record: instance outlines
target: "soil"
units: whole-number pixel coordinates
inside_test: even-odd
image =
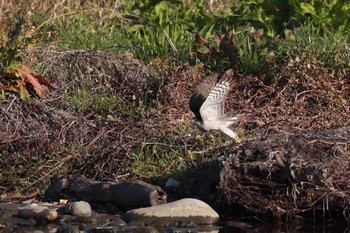
[[[127,179],[140,178],[137,174],[133,174],[126,161],[126,152],[134,149],[147,138],[160,143],[186,144],[195,143],[195,138],[184,136],[177,126],[190,120],[192,115],[187,108],[192,86],[202,76],[187,65],[176,61],[167,63],[155,60],[152,64],[146,65],[132,58],[115,53],[92,51],[63,51],[54,47],[40,47],[22,52],[23,60],[30,63],[43,75],[59,85],[58,89],[48,89],[48,98],[40,99],[34,96],[28,101],[23,101],[15,94],[6,94],[6,98],[0,101],[0,131],[1,171],[10,171],[2,174],[1,192],[8,195],[12,192],[28,192],[50,184],[56,177],[73,171],[98,180],[119,180],[121,174],[130,174]],[[228,112],[247,116],[236,126],[244,131],[243,143],[239,146],[229,143],[204,152],[220,158],[204,165],[188,183],[193,186],[192,194],[206,199],[224,211],[241,215],[282,218],[293,216],[316,217],[332,219],[333,215],[349,221],[349,165],[350,121],[349,117],[350,79],[346,74],[336,77],[322,69],[312,70],[304,63],[296,67],[287,65],[277,70],[271,67],[272,80],[256,77],[247,77],[237,74],[233,90],[228,99]],[[119,104],[110,105],[110,99]],[[105,107],[102,100],[108,100]]]

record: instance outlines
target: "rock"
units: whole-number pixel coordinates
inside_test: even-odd
[[[89,203],[85,201],[77,201],[65,205],[58,209],[58,211],[65,214],[69,214],[74,216],[83,217],[87,217],[91,216],[92,212],[91,207]]]
[[[169,178],[166,183],[164,188],[167,190],[176,191],[178,190],[180,186],[180,182],[172,178]]]
[[[68,223],[72,221],[74,217],[72,215],[66,214],[59,214],[58,219],[57,217],[58,222],[64,223]]]
[[[95,223],[96,221],[96,219],[90,217],[82,216],[78,216],[76,217],[71,221],[74,223],[80,224],[84,224]]]
[[[71,209],[70,213],[75,216],[84,216],[88,217],[91,216],[92,211],[89,203],[84,201],[79,201],[75,202],[72,202],[71,205]]]
[[[124,222],[121,218],[117,217],[119,218],[115,218],[115,219],[111,221],[109,225],[112,226],[123,226],[127,225],[125,221]]]
[[[209,205],[202,201],[197,199],[187,198],[183,199],[169,203],[156,206],[149,207],[130,210],[125,213],[120,217],[127,222],[134,221],[142,221],[147,225],[164,226],[168,226],[177,222],[189,222],[197,224],[202,224],[206,225],[215,223],[219,220],[219,216]]]
[[[52,210],[46,207],[40,206],[34,203],[33,203],[20,208],[19,207],[18,216],[19,218],[28,219],[33,219],[40,222],[43,221],[52,221],[56,219],[58,215],[56,210]]]
[[[33,218],[28,219],[18,218],[13,218],[11,219],[7,222],[7,223],[13,226],[15,225],[24,226],[33,226],[37,224],[37,220],[36,222]],[[1,230],[0,232],[2,232]]]
[[[104,226],[102,227],[96,227],[88,229],[87,229],[83,232],[90,233],[114,233],[118,231],[119,229],[119,228],[111,226]]]

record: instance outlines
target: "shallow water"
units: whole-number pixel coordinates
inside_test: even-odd
[[[235,220],[223,221],[214,226],[204,226],[196,227],[195,225],[188,227],[148,227],[139,222],[127,225],[120,219],[118,215],[100,214],[95,212],[92,218],[78,218],[71,220],[57,221],[57,223],[51,223],[47,225],[33,225],[32,220],[25,220],[14,217],[19,204],[8,204],[2,205],[0,202],[0,233],[24,232],[47,233],[76,233],[80,232],[93,233],[105,233],[128,232],[132,233],[155,232],[180,233],[184,232],[188,233],[192,232],[223,233],[236,232],[240,233],[263,232],[272,232],[276,233],[289,232],[299,232],[312,233],[321,232],[325,233],[330,232],[350,232],[345,223],[319,223],[315,224],[312,222],[293,222],[286,224],[271,222],[263,222],[257,219],[243,220]]]
[[[185,232],[188,233],[196,232],[211,233],[227,233],[235,232],[240,233],[263,232],[272,232],[276,233],[289,232],[302,232],[309,233],[324,232],[322,233],[331,232],[349,232],[349,230],[345,224],[291,224],[287,225],[283,224],[269,223],[254,223],[234,221],[226,221],[228,222],[223,222],[216,226],[189,227],[185,228],[175,227],[168,227],[164,228],[160,227],[156,227],[152,228],[148,227],[132,228],[127,226],[123,229],[119,229],[111,227],[106,227],[98,226],[98,224],[87,224],[83,223],[69,224],[51,224],[43,226],[38,225],[34,226],[24,226],[18,225],[2,227],[0,229],[1,233],[19,232],[48,233],[64,232],[75,233],[81,232],[94,233],[99,232],[104,233],[127,232],[133,233],[134,232],[156,232],[179,233]]]
[[[285,224],[274,222],[256,223],[252,222],[252,223],[247,222],[233,221],[228,221],[223,223],[223,227],[219,231],[220,233],[237,232],[245,233],[252,232],[264,232],[268,233],[272,232],[276,233],[289,232],[318,233],[319,232],[327,233],[325,232],[350,232],[345,223],[337,223],[339,224],[331,223],[327,224],[319,223],[291,223]]]

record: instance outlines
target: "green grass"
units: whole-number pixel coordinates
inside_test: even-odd
[[[94,93],[92,95],[93,91],[86,86],[82,85],[83,86],[78,87],[69,95],[65,94],[65,99],[70,103],[70,107],[75,110],[74,111],[85,114],[94,113],[94,117],[100,122],[105,122],[121,120],[127,120],[131,122],[137,122],[145,120],[145,114],[144,105],[141,101],[135,102],[126,100],[125,98],[119,97],[114,94]]]
[[[156,58],[160,58],[164,59],[172,55],[173,52],[163,32],[164,29],[172,39],[182,58],[187,58],[193,39],[193,33],[190,32],[191,29],[190,22],[183,22],[182,16],[180,16],[169,6],[163,4],[166,2],[162,2],[154,8],[149,6],[142,12],[129,6],[130,10],[126,7],[124,12],[118,12],[118,14],[113,14],[106,10],[104,15],[100,17],[99,12],[88,10],[83,10],[64,15],[46,23],[40,29],[38,33],[43,33],[45,42],[50,43],[54,42],[59,44],[62,48],[77,49],[100,49],[110,51],[117,49],[122,52],[132,54],[137,58],[148,62]],[[137,11],[140,15],[134,15]]]
[[[349,22],[346,17],[349,5],[340,1],[334,1],[338,4],[328,5],[318,1],[312,2],[288,1],[283,8],[278,1],[270,0],[266,2],[252,1],[247,5],[242,1],[223,1],[224,8],[220,9],[203,1],[196,1],[195,4],[185,1],[180,4],[175,1],[129,1],[122,2],[117,10],[112,8],[113,4],[106,4],[104,8],[84,8],[61,12],[53,17],[39,13],[31,15],[32,24],[41,27],[34,32],[41,36],[40,40],[36,35],[31,36],[37,44],[41,41],[47,43],[54,43],[64,48],[71,49],[98,49],[110,51],[118,51],[132,56],[148,63],[159,58],[163,60],[175,56],[163,32],[164,29],[172,39],[182,59],[191,64],[202,62],[209,70],[218,71],[233,67],[245,74],[258,74],[262,72],[269,72],[265,69],[267,61],[271,60],[271,52],[281,51],[289,49],[296,50],[303,48],[308,49],[307,53],[312,57],[327,61],[337,50],[330,51],[337,43],[334,38],[348,37],[345,29]],[[211,42],[212,49],[216,50],[217,54],[205,54],[204,58],[199,56],[190,57],[189,52],[197,49],[194,40],[196,32]],[[218,49],[213,39],[215,32],[227,33],[223,28],[224,23],[228,25],[233,32],[234,37],[227,41],[224,47]],[[279,35],[283,37],[283,31],[286,27],[296,32],[295,40],[281,40],[277,43],[273,42]],[[254,35],[258,27],[263,27],[265,35],[260,45],[254,41]],[[238,51],[232,51],[232,42],[237,47]],[[340,56],[336,58],[345,60],[348,58]],[[312,14],[308,19],[304,14]],[[224,54],[223,51],[228,51],[232,54]],[[337,15],[340,17],[329,17],[329,15]],[[273,47],[268,48],[272,42]],[[292,12],[283,16],[287,12]]]
[[[183,123],[176,126],[176,129],[163,131],[156,129],[151,130],[155,134],[153,138],[146,138],[139,145],[127,154],[129,165],[132,169],[133,173],[138,174],[150,180],[163,180],[171,177],[175,177],[179,179],[187,179],[185,177],[189,170],[200,167],[203,163],[215,160],[221,155],[215,149],[232,140],[228,136],[218,133],[203,133],[198,131],[194,126],[187,123]]]
[[[298,60],[308,60],[321,62],[323,66],[330,70],[349,69],[349,50],[346,36],[337,36],[332,28],[321,28],[311,23],[308,23],[293,31],[293,36],[287,40],[282,40],[276,45],[277,49],[278,59],[282,59],[286,62]]]

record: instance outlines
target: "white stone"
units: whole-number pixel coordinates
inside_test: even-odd
[[[167,225],[169,222],[180,221],[190,221],[197,224],[211,224],[216,223],[219,219],[219,215],[209,205],[202,201],[197,199],[190,198],[187,198],[169,203],[164,204],[155,206],[130,210],[123,214],[122,218],[128,222],[131,221],[142,221],[146,224],[150,224],[154,223]]]

